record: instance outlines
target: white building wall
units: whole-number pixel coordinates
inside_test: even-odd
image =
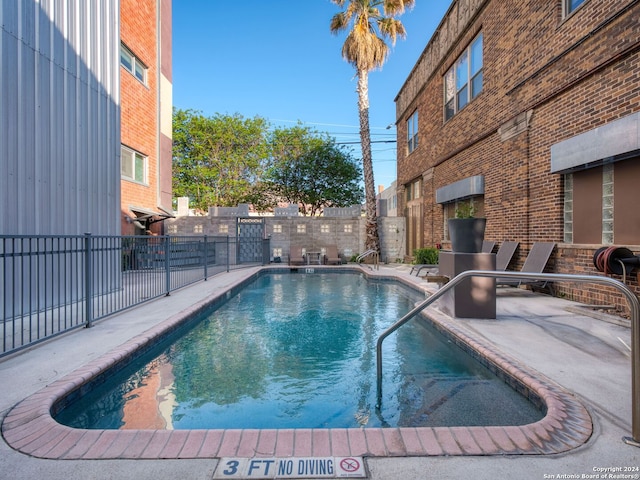
[[[0,3],[0,234],[118,234],[120,226],[120,158],[119,39],[119,0],[86,0],[9,0]]]

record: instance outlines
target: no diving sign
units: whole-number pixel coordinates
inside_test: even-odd
[[[253,479],[320,478],[366,478],[366,473],[362,457],[288,457],[286,458],[222,458],[218,464],[213,479],[230,479],[234,478]]]

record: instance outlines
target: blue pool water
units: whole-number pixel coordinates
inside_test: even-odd
[[[323,428],[371,426],[454,426],[526,424],[541,419],[544,413],[435,330],[426,320],[412,321],[384,341],[383,409],[376,411],[376,369],[375,346],[379,334],[425,297],[410,289],[390,281],[372,281],[357,273],[263,274],[216,310],[209,312],[179,337],[161,344],[58,413],[55,419],[72,427],[109,429],[128,428],[211,429],[230,428]]]

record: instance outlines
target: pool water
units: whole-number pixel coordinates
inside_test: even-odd
[[[262,275],[214,311],[209,312],[180,337],[161,344],[55,415],[58,422],[77,428],[111,429],[342,428],[352,427],[520,425],[540,420],[544,413],[434,329],[426,320],[413,320],[384,341],[382,409],[376,411],[376,340],[381,333],[425,297],[396,282],[368,280],[359,273],[290,273]]]

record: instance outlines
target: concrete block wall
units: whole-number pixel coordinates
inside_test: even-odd
[[[272,256],[280,256],[283,262],[288,262],[291,245],[297,245],[309,251],[320,251],[330,245],[336,245],[339,253],[347,262],[352,256],[364,252],[365,234],[365,217],[337,217],[265,216],[265,235],[271,239]],[[166,220],[166,230],[169,235],[201,235],[218,236],[223,235],[235,236],[236,217],[230,216],[182,216]],[[389,263],[399,261],[405,256],[405,219],[401,217],[380,217],[378,221],[381,244],[381,261]]]

